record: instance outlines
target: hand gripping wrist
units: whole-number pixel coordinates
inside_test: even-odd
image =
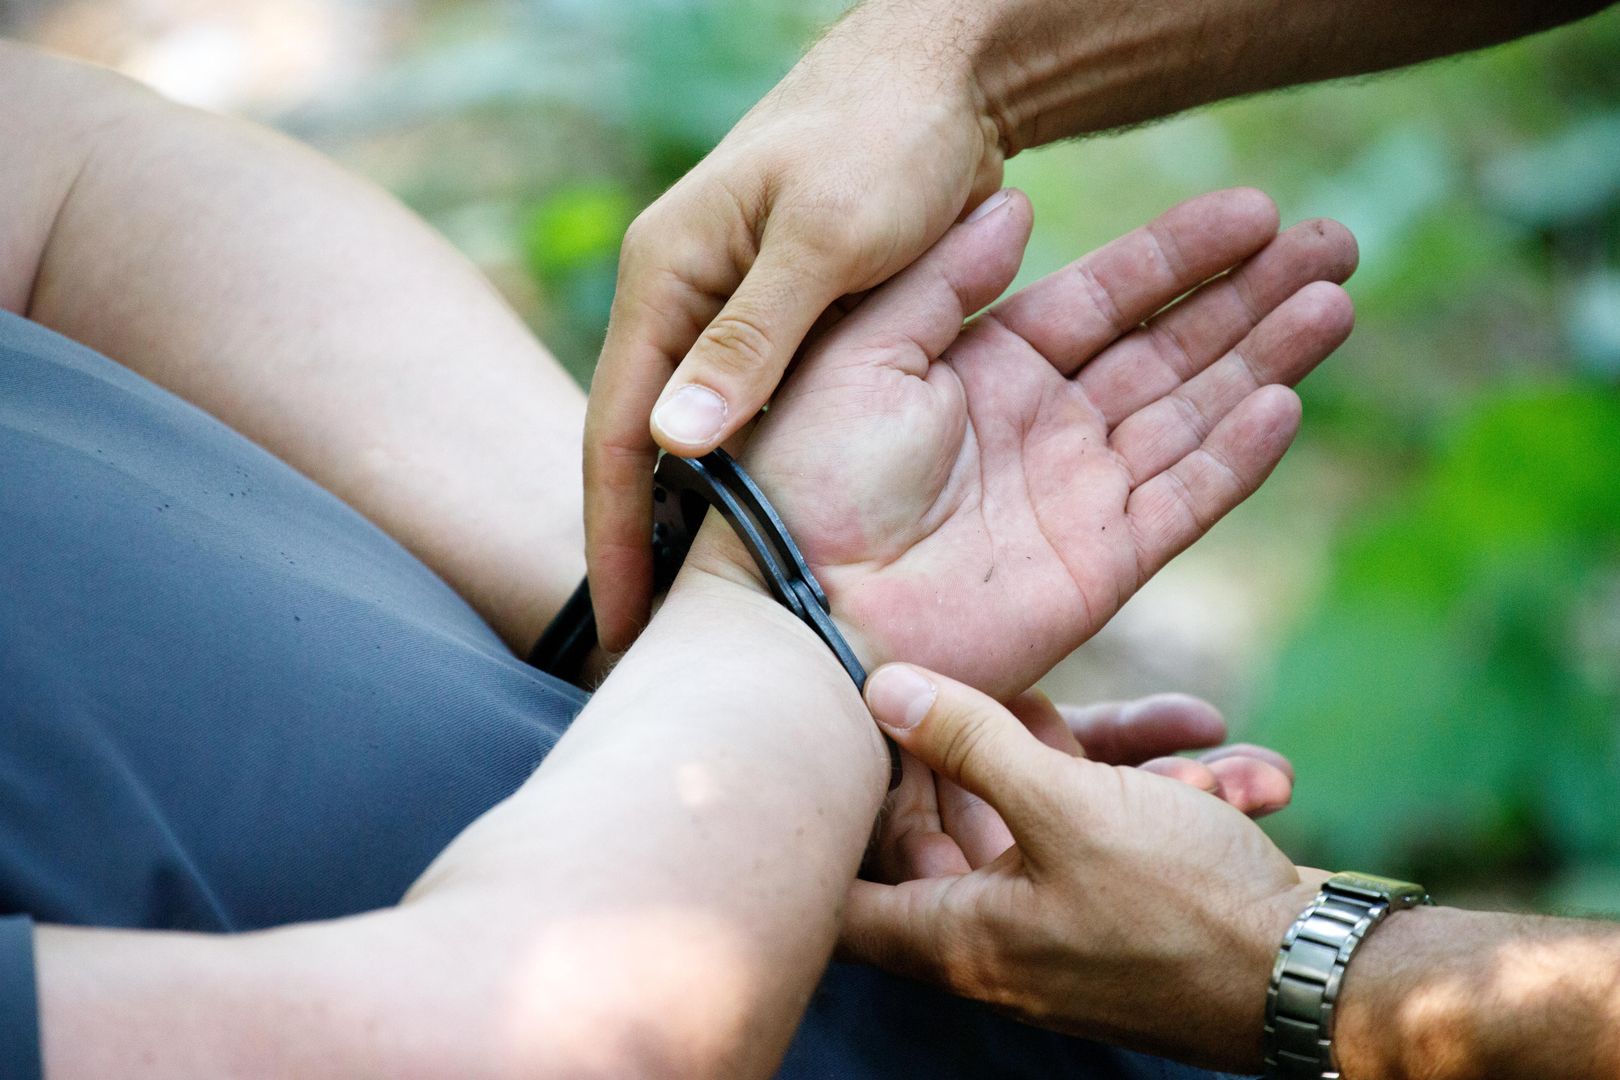
[[[828,599],[774,507],[744,469],[722,449],[695,459],[663,454],[655,472],[653,545],[656,589],[666,588],[682,564],[709,507],[722,515],[748,550],[775,599],[809,627],[831,651],[860,691],[868,675],[853,649],[831,617]],[[531,664],[566,681],[575,678],[584,659],[595,644],[595,624],[587,582],[582,582],[563,610],[543,634],[528,658]],[[898,784],[901,763],[896,746],[888,741],[891,764],[890,788]]]

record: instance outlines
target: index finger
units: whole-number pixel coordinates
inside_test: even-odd
[[[658,258],[635,257],[627,240],[608,329],[587,404],[584,447],[585,525],[587,569],[600,644],[609,652],[627,649],[645,622],[650,608],[653,569],[651,553],[652,474],[658,451],[646,421],[675,366],[719,307],[719,301],[687,284],[683,277],[664,268]]]

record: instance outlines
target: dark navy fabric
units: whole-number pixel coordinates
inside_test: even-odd
[[[42,1071],[38,1033],[38,1009],[33,976],[33,937],[32,920],[25,915],[0,916],[0,1076],[33,1079]]]
[[[245,438],[119,365],[19,317],[0,313],[0,1063],[3,1077],[38,1077],[31,922],[234,931],[349,914],[391,904],[462,827],[520,785],[567,727],[584,695],[522,664],[449,586],[359,514]],[[1158,1064],[1015,1026],[967,1004],[861,969],[837,969],[817,996],[784,1076],[1160,1076]]]

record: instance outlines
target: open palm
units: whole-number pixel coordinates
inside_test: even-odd
[[[1317,220],[1277,234],[1275,208],[1263,194],[1239,189],[1200,197],[1011,297],[964,328],[962,319],[996,298],[1015,275],[1030,228],[1030,207],[1018,192],[982,218],[958,225],[923,258],[822,332],[748,445],[747,460],[790,523],[842,622],[870,661],[903,659],[928,666],[1003,697],[1023,689],[1096,631],[1156,571],[1256,488],[1277,462],[1298,428],[1299,401],[1288,389],[1343,341],[1353,320],[1348,298],[1337,285],[1355,266],[1355,244],[1343,227]]]

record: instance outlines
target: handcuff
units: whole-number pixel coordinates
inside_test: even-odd
[[[709,508],[716,509],[728,523],[755,561],[774,598],[811,629],[832,652],[859,691],[864,689],[868,673],[830,615],[830,602],[777,511],[744,468],[723,450],[718,449],[695,460],[663,453],[654,471],[654,520],[652,540],[655,590],[660,591],[671,585]],[[579,686],[581,668],[597,640],[588,580],[583,580],[530,652],[527,663],[564,681]],[[890,790],[898,785],[901,773],[899,748],[886,737],[890,760]]]

